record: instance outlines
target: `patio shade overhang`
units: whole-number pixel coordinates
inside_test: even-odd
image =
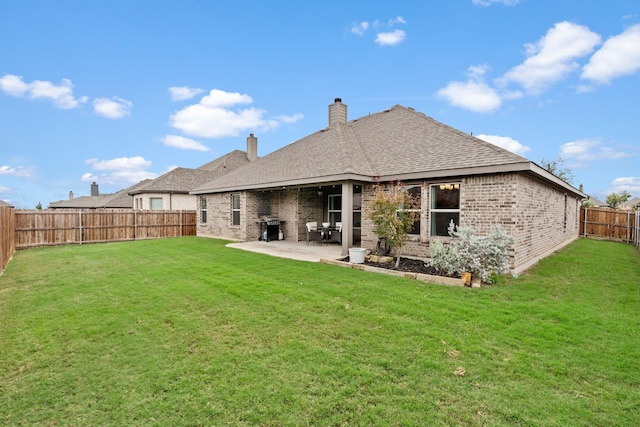
[[[466,176],[520,172],[539,180],[545,181],[563,188],[568,192],[583,198],[588,196],[531,161],[524,161],[515,163],[487,166],[472,167],[453,169],[445,169],[388,175],[368,176],[351,173],[314,177],[259,183],[247,183],[230,186],[201,188],[189,193],[195,195],[222,193],[240,191],[267,190],[276,190],[290,188],[298,188],[327,185],[334,185],[346,182],[376,183],[376,182],[429,180],[444,179],[450,180],[459,179]]]

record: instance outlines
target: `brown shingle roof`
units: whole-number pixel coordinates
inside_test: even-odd
[[[525,169],[533,167],[530,161],[518,155],[445,125],[410,108],[397,105],[390,109],[345,123],[332,125],[297,141],[211,182],[197,188],[193,193],[198,194],[243,189],[266,188],[270,186],[295,185],[336,181],[349,178],[372,182],[378,179],[384,180],[415,176],[450,176],[469,173],[470,169],[494,169],[498,166],[505,167],[512,165]]]
[[[147,184],[152,180],[144,180],[132,186],[114,193],[108,194],[101,194],[97,196],[83,196],[74,198],[70,200],[64,200],[50,203],[48,208],[57,209],[92,209],[101,208],[124,209],[129,209],[133,208],[133,199],[129,192],[134,190],[139,187]]]
[[[205,183],[213,180],[243,165],[250,163],[245,152],[239,150],[235,150],[225,155],[220,157],[195,169],[183,168],[176,168],[164,174],[129,192],[130,195],[145,193],[183,193],[187,194],[192,190]]]

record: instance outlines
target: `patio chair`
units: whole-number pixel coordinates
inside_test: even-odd
[[[336,228],[335,229],[330,231],[329,242],[336,242],[340,244],[342,244],[341,238],[342,236],[342,222],[336,222],[335,226]]]
[[[322,243],[323,239],[322,231],[318,230],[317,222],[308,222],[306,223],[307,235],[307,245],[308,245],[310,241],[316,241]]]

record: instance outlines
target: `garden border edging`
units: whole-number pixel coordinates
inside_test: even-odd
[[[321,258],[320,263],[365,271],[385,274],[398,277],[401,277],[423,281],[429,283],[440,285],[460,287],[465,287],[465,283],[463,279],[454,278],[418,273],[405,272],[380,268],[362,264],[358,264],[337,260]]]

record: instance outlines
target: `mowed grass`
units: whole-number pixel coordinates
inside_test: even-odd
[[[495,285],[479,289],[451,288],[332,266],[281,259],[224,247],[224,241],[198,238],[173,239],[19,250],[0,279],[0,425],[22,426],[227,425],[379,425],[640,426],[640,254],[632,245],[581,239],[518,278],[504,277]]]

